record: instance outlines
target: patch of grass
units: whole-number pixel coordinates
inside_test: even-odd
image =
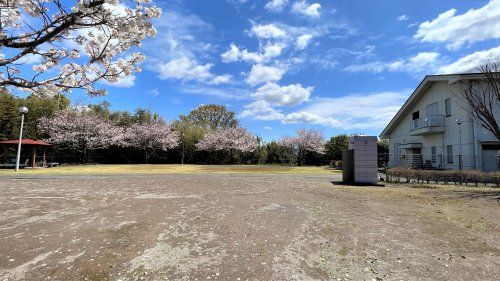
[[[23,169],[17,173],[13,170],[0,170],[0,175],[58,175],[75,175],[94,174],[98,175],[115,174],[172,174],[211,173],[226,173],[249,174],[325,174],[340,173],[338,171],[326,166],[305,166],[300,167],[294,166],[262,165],[186,165],[172,164],[166,165],[162,164],[152,165],[140,164],[142,165],[85,165],[65,166],[50,168]]]
[[[385,187],[379,187],[375,188],[369,186],[365,187],[361,186],[336,186],[336,188],[353,193],[359,194],[359,196],[368,200],[372,200],[384,198],[389,199],[394,198],[418,200],[422,202],[435,203],[443,203],[457,205],[461,205],[466,203],[471,200],[476,200],[481,199],[498,201],[500,197],[500,191],[498,187],[484,186],[478,186],[480,187],[448,184],[449,185],[437,184],[422,185],[408,184],[403,184],[387,183]]]

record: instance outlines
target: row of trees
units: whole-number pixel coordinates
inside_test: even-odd
[[[131,124],[128,128],[113,123],[92,111],[82,110],[64,110],[51,117],[44,117],[39,120],[39,127],[40,131],[48,136],[48,141],[54,144],[57,144],[59,149],[71,151],[81,155],[80,161],[86,163],[94,152],[110,148],[131,148],[142,153],[146,164],[156,150],[165,150],[173,148],[178,145],[179,138],[178,133],[173,131],[170,125],[165,122],[160,118],[152,119],[147,122],[139,122]]]
[[[0,95],[0,126],[2,127],[0,139],[9,139],[16,138],[19,121],[18,107],[24,105],[31,109],[26,118],[25,138],[44,139],[55,145],[48,155],[53,161],[83,163],[91,162],[108,163],[202,163],[221,164],[225,163],[238,164],[286,164],[311,165],[328,164],[333,160],[340,160],[343,149],[347,148],[348,137],[344,135],[336,136],[325,142],[323,135],[319,131],[300,129],[296,136],[283,138],[279,140],[263,143],[261,139],[240,126],[233,112],[220,105],[207,105],[199,106],[186,115],[180,115],[178,119],[170,123],[146,109],[138,109],[134,112],[110,110],[110,103],[105,102],[85,107],[70,108],[68,99],[62,97],[44,98],[36,96],[25,98],[17,98],[11,95]]]
[[[31,95],[26,98],[19,98],[9,94],[0,94],[0,138],[1,140],[17,138],[19,133],[19,124],[20,122],[19,107],[24,106],[28,107],[30,111],[25,121],[23,134],[28,138],[35,139],[40,139],[46,137],[41,134],[37,127],[37,121],[43,117],[51,117],[59,111],[69,109],[70,101],[65,96],[61,95],[50,97],[40,97],[35,95]]]

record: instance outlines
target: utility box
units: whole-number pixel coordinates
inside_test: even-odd
[[[352,182],[352,175],[354,175],[354,183],[363,184],[378,184],[378,172],[377,149],[377,137],[373,136],[351,136],[349,140],[348,150],[344,151],[343,159],[350,166],[346,167],[343,165],[347,170],[344,176],[344,182]],[[353,158],[353,162],[350,158]]]

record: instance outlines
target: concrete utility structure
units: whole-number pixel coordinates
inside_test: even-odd
[[[500,170],[500,143],[492,134],[471,118],[468,112],[468,108],[458,96],[454,94],[456,82],[463,80],[467,80],[478,83],[484,79],[484,74],[454,74],[452,75],[436,75],[426,76],[381,134],[381,138],[389,140],[389,167],[397,167],[401,166],[414,168],[441,169],[471,169],[489,172]],[[493,111],[495,119],[500,123],[500,104],[493,104]]]
[[[378,184],[378,173],[377,150],[377,137],[373,136],[353,136],[349,138],[348,150],[343,152],[343,181],[347,183],[368,184]]]

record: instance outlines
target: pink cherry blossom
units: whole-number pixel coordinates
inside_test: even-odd
[[[298,129],[296,137],[285,137],[281,139],[280,143],[284,146],[291,148],[297,158],[297,164],[301,165],[304,160],[306,153],[309,152],[324,153],[324,137],[322,133],[311,129]]]
[[[137,149],[143,151],[147,163],[152,155],[153,156],[156,151],[161,150],[165,151],[174,148],[178,146],[180,141],[180,134],[172,129],[171,125],[160,119],[154,121],[150,124],[134,124],[125,131],[124,146],[132,147]]]
[[[90,95],[104,95],[106,90],[96,88],[96,83],[102,79],[112,83],[124,76],[141,71],[139,64],[145,57],[140,53],[131,51],[132,47],[140,46],[142,40],[157,34],[151,20],[160,17],[162,12],[160,8],[151,5],[149,0],[77,0],[69,9],[67,1],[9,0],[9,7],[2,7],[0,42],[2,49],[0,56],[0,87],[6,87],[11,90],[18,90],[47,95],[52,95],[78,88],[83,89]],[[32,63],[31,72],[25,66]],[[1,1],[4,6],[6,1]]]
[[[50,118],[41,118],[38,125],[40,130],[49,136],[47,141],[54,144],[64,145],[73,149],[80,151],[83,155],[83,160],[85,163],[88,152],[97,149],[104,149],[113,145],[122,146],[124,136],[122,128],[113,125],[103,118],[93,113],[84,111],[74,110],[62,111]]]
[[[243,152],[252,152],[257,148],[259,144],[256,138],[249,132],[245,129],[240,127],[233,127],[225,129],[215,130],[206,134],[205,137],[195,146],[200,150],[206,150],[210,151],[221,150],[237,150]]]

